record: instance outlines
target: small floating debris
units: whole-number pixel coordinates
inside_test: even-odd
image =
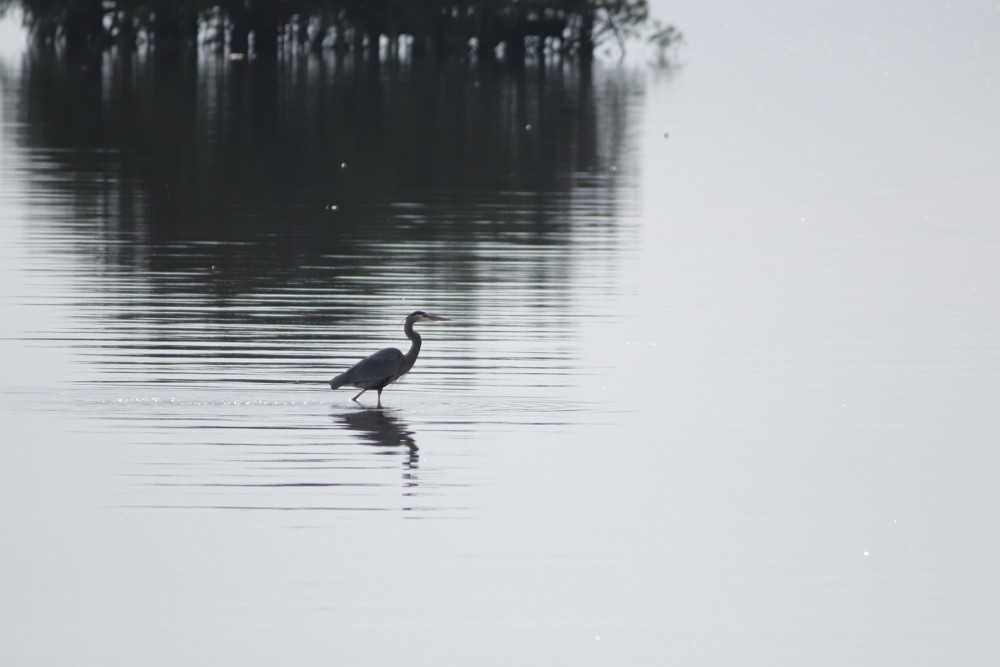
[[[325,207],[326,210],[332,211],[336,211],[338,210],[338,206],[333,204],[330,204]]]

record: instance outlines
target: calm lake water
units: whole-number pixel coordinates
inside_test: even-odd
[[[926,3],[804,10],[789,2],[761,10],[681,4],[662,13],[689,35],[678,67],[602,61],[590,71],[553,63],[512,71],[456,62],[371,65],[300,57],[278,65],[154,57],[83,63],[17,50],[0,58],[0,341],[3,442],[0,448],[0,655],[7,664],[375,664],[996,665],[1000,659],[1000,154],[1000,13],[993,2],[961,7]],[[406,347],[401,320],[416,308],[448,315],[453,321],[419,327],[425,344],[413,373],[376,399],[328,389],[328,379],[381,346]]]

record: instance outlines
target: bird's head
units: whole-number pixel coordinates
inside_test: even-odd
[[[420,310],[418,310],[407,316],[406,320],[411,323],[421,322],[448,321],[449,318]]]

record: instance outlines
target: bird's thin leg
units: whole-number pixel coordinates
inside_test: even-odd
[[[382,390],[381,388],[377,390],[378,392],[378,396],[377,407],[381,408],[381,396]]]
[[[357,399],[368,389],[362,389],[362,391],[357,394],[353,397],[352,396],[352,401],[358,402],[357,401]]]

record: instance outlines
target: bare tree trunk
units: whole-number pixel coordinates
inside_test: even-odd
[[[594,38],[595,19],[593,6],[589,0],[582,0],[580,10],[580,32],[578,40],[579,51],[580,57],[586,60],[591,60],[595,49]]]
[[[229,10],[229,17],[231,25],[229,41],[230,53],[248,54],[249,49],[249,40],[250,22],[245,7],[240,3],[234,3]]]
[[[158,47],[176,47],[182,45],[194,43],[197,39],[198,26],[197,15],[188,8],[180,6],[170,0],[157,0],[152,7],[154,12],[152,29],[154,38]]]
[[[91,50],[100,50],[104,48],[106,39],[103,23],[103,11],[102,0],[86,0],[69,4],[63,22],[63,34],[67,51],[73,53],[79,53]]]
[[[254,36],[254,51],[256,56],[260,57],[273,58],[277,53],[279,30],[278,22],[279,22],[278,10],[273,0],[256,0],[250,2],[248,8],[250,28]]]
[[[496,57],[496,48],[499,42],[497,35],[496,14],[493,0],[479,0],[476,5],[475,12],[477,49],[479,58],[484,61],[493,61]]]

